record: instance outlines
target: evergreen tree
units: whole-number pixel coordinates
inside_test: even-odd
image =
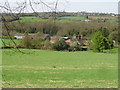
[[[103,34],[99,31],[97,32],[96,32],[92,41],[91,46],[91,47],[94,51],[103,52],[104,49],[110,49],[111,45],[111,44],[110,40],[103,36]]]

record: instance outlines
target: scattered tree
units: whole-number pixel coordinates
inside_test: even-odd
[[[103,35],[100,31],[96,31],[98,32],[95,32],[91,45],[91,47],[94,51],[103,52],[104,49],[110,49],[112,46],[112,42],[111,44],[110,40],[103,36]]]

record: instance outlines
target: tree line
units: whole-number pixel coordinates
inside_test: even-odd
[[[105,36],[106,36],[112,39],[113,40],[118,41],[118,30],[117,26],[118,27],[117,23],[103,22],[105,23],[101,22],[58,22],[54,23],[53,21],[43,21],[39,22],[22,22],[21,25],[17,22],[12,22],[8,23],[9,29],[9,33],[10,31],[11,36],[14,36],[15,33],[38,33],[38,32],[42,34],[50,34],[52,36],[71,36],[79,34],[81,34],[87,39],[92,39],[94,32],[99,31],[103,32]],[[3,24],[3,30],[2,34],[5,36],[7,36],[7,34],[5,26]]]
[[[75,50],[77,51],[82,50],[81,46],[76,43],[74,46],[70,46],[64,42],[66,41],[64,40],[57,40],[56,44],[52,44],[50,43],[50,39],[48,38],[35,37],[35,38],[31,40],[31,39],[27,34],[32,33],[45,34],[49,34],[52,36],[63,36],[72,37],[78,35],[83,35],[84,39],[91,40],[92,40],[91,44],[90,45],[90,49],[95,50],[93,51],[103,52],[104,49],[110,49],[114,47],[113,39],[116,43],[119,41],[118,36],[118,32],[117,23],[104,22],[61,22],[45,21],[41,21],[39,22],[22,22],[21,25],[17,22],[8,22],[9,30],[11,37],[14,37],[14,34],[19,33],[27,33],[26,36],[22,41],[22,45],[17,46],[19,47],[32,48],[47,49],[64,50]],[[2,31],[3,36],[8,36],[8,34],[3,24],[3,33]]]

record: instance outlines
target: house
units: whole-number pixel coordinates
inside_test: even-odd
[[[66,39],[65,41],[68,45],[72,46],[73,42],[71,38]]]
[[[14,35],[14,38],[17,39],[23,39],[26,35],[21,33],[18,33]],[[35,33],[31,33],[27,35],[29,36],[30,36],[32,40],[37,34]]]
[[[82,35],[80,35],[76,36],[76,37],[78,44],[84,45],[88,46],[86,45],[89,45],[89,42],[91,41],[89,41],[85,39],[84,39]]]
[[[64,37],[58,36],[54,36],[50,38],[50,42],[53,44],[60,40],[60,39],[64,39],[67,44],[70,45],[73,43],[72,38],[66,36]]]
[[[36,38],[34,37],[37,36],[37,33],[31,33],[27,35],[32,39]]]
[[[36,36],[46,38],[50,38],[52,36],[49,34],[42,34],[34,33],[30,33],[32,34],[28,34],[32,39],[36,37]]]
[[[84,39],[82,35],[77,35],[76,38],[78,44],[81,45],[82,49],[83,50],[87,50],[89,47],[89,45],[91,41],[89,40]]]
[[[65,40],[71,39],[69,37],[65,36],[64,37],[60,37]]]
[[[76,39],[78,43],[79,44],[83,44],[83,36],[82,35],[78,35],[77,34]]]
[[[26,36],[24,34],[18,33],[14,35],[14,39],[22,39]]]
[[[60,38],[64,39],[67,44],[71,46],[73,42],[72,39],[72,38],[65,36]]]
[[[46,37],[50,38],[52,36],[49,34],[43,34],[42,37],[48,38]]]

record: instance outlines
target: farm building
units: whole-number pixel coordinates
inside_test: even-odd
[[[31,37],[31,39],[33,39],[37,36],[44,37],[44,38],[49,37],[51,37],[50,34],[41,34],[43,35],[36,33],[31,33],[27,35]],[[23,39],[25,36],[25,34],[18,33],[14,35],[14,38],[17,39]]]
[[[14,35],[14,38],[17,39],[22,39],[26,36],[23,34],[19,33],[18,35],[18,33]]]
[[[42,37],[51,37],[51,35],[49,34],[43,34]]]

